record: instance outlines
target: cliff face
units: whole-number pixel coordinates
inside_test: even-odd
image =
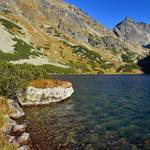
[[[143,57],[147,51],[146,49],[141,47],[141,45],[133,43],[128,42],[124,42],[123,38],[118,37],[114,32],[110,31],[90,17],[85,13],[81,10],[73,6],[66,3],[62,0],[30,0],[26,1],[22,0],[0,0],[0,30],[4,33],[0,41],[0,60],[6,60],[12,63],[31,63],[36,65],[40,65],[47,64],[60,69],[58,70],[71,68],[74,72],[79,73],[116,73],[119,68],[124,66],[129,65],[135,66],[135,64],[138,60],[138,58]],[[120,31],[118,35],[122,35]],[[130,71],[132,72],[132,68]]]
[[[114,31],[114,32],[118,37],[123,39],[129,41],[139,44],[142,46],[148,47],[149,44],[150,46],[150,24],[146,24],[142,22],[137,22],[130,18],[124,18],[126,19],[122,21],[122,22],[117,25],[116,26],[113,31]]]

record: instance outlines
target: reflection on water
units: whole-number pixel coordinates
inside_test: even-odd
[[[54,77],[58,79],[63,79],[71,81],[74,85],[75,91],[74,95],[68,100],[62,103],[51,106],[34,108],[25,108],[26,116],[25,120],[29,125],[28,130],[31,134],[32,139],[36,146],[43,150],[103,150],[103,149],[126,150],[130,149],[132,150],[141,149],[150,150],[150,76],[138,75],[134,76],[128,75],[125,76],[121,75],[117,75],[113,76],[60,76]]]

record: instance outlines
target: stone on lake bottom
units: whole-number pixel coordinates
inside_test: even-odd
[[[30,135],[31,134],[24,132],[26,133],[24,133],[18,138],[18,142],[21,144],[25,144],[24,145],[28,143]]]

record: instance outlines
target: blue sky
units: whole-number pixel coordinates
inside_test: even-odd
[[[104,25],[108,28],[110,29],[113,27],[127,16],[132,18],[136,20],[136,21],[148,23],[150,24],[150,0],[64,0],[67,2],[76,6],[80,8],[94,18],[99,22]]]

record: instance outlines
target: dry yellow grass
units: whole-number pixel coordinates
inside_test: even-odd
[[[2,97],[0,97],[0,112],[4,114],[9,115],[11,112],[12,114],[12,112],[7,103],[7,100]]]
[[[67,88],[71,87],[72,85],[70,82],[66,81],[52,80],[34,80],[30,82],[29,85],[30,86],[32,86],[38,88],[51,88],[61,86]]]
[[[5,137],[2,132],[1,129],[7,121],[7,119],[6,115],[9,115],[11,112],[12,114],[12,112],[7,103],[7,100],[1,97],[0,98],[0,150],[17,150],[17,148],[10,144],[9,144],[5,138]]]

